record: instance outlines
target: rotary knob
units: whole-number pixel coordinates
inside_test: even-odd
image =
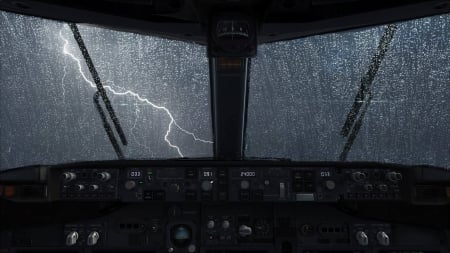
[[[402,174],[397,172],[390,172],[386,174],[386,178],[390,181],[395,183],[402,180]]]
[[[230,222],[228,220],[224,220],[222,223],[222,228],[224,229],[228,229],[230,226]]]
[[[99,189],[99,186],[95,184],[91,185],[89,187],[90,192],[91,191],[95,191]]]
[[[75,190],[78,191],[83,191],[85,188],[85,186],[81,184],[78,184],[74,186]]]
[[[135,188],[136,186],[136,182],[133,180],[129,180],[127,181],[126,181],[124,186],[126,190],[131,190]]]
[[[246,225],[241,225],[239,228],[238,232],[241,237],[246,237],[251,236],[253,232],[251,227],[250,227]]]
[[[64,181],[68,182],[72,181],[76,179],[76,174],[72,172],[66,172],[62,174],[62,176],[64,180]]]
[[[108,172],[101,172],[97,174],[97,178],[101,181],[105,182],[110,180],[111,176],[112,175]]]
[[[325,185],[328,190],[334,190],[336,186],[336,183],[332,180],[327,180],[326,182],[325,180]]]
[[[246,190],[250,188],[250,184],[249,181],[245,180],[244,180],[240,182],[240,186],[242,190]]]
[[[209,229],[213,229],[215,227],[215,223],[214,220],[209,220],[207,223],[207,228]]]
[[[352,173],[352,179],[356,182],[361,182],[367,179],[367,175],[365,173],[358,171]]]
[[[207,192],[212,190],[213,186],[214,181],[213,183],[213,181],[210,181],[206,180],[208,181],[203,181],[201,184],[201,188],[202,190]]]
[[[374,188],[372,184],[365,184],[364,187],[365,190],[368,191],[373,191]]]

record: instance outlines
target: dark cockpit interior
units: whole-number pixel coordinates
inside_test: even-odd
[[[450,0],[95,0],[0,0],[0,253],[182,253],[450,253],[450,59]]]

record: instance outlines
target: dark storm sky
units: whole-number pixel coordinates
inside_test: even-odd
[[[280,157],[298,160],[318,160],[337,161],[347,139],[339,134],[357,94],[363,75],[367,72],[372,57],[375,53],[381,37],[386,27],[382,26],[363,30],[317,36],[291,41],[276,43],[260,46],[257,58],[252,61],[252,65],[248,119],[246,156]],[[348,155],[349,161],[375,161],[414,164],[425,164],[450,167],[450,15],[425,18],[397,24],[398,28],[372,85],[373,99],[369,106],[358,135]]]
[[[77,60],[82,58],[69,27],[63,23],[0,12],[0,169],[33,164],[47,164],[76,161],[113,159],[117,158],[104,130],[99,115],[94,106],[93,97],[96,89],[91,86],[91,77],[84,61],[79,62],[87,81],[82,77]],[[201,140],[208,141],[212,139],[209,96],[209,74],[205,48],[199,45],[132,34],[79,25],[80,31],[104,85],[111,88],[106,90],[124,130],[129,143],[123,150],[126,157],[135,159],[148,158],[180,158],[176,145],[184,157],[212,156],[212,144],[194,139],[191,133]],[[170,134],[164,138],[170,126]],[[171,125],[171,116],[175,121]]]
[[[84,63],[68,26],[64,23],[0,12],[0,169],[35,164],[50,164],[76,161],[117,159],[93,103],[94,88],[88,71]],[[385,26],[354,31],[323,35],[259,46],[258,57],[252,59],[245,155],[252,157],[281,157],[296,160],[338,160],[347,139],[339,133],[358,91],[362,76],[366,73]],[[123,148],[125,157],[134,159],[153,158],[200,157],[212,157],[212,136],[210,106],[208,61],[204,46],[79,25],[80,30],[130,144]],[[450,14],[400,23],[372,86],[373,99],[365,115],[361,129],[348,155],[348,160],[392,162],[410,164],[425,164],[450,167],[450,39]]]

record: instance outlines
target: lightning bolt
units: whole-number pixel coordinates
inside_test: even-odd
[[[195,141],[208,144],[212,144],[213,142],[199,138],[193,133],[183,128],[177,123],[172,114],[166,107],[157,105],[146,98],[141,96],[137,93],[130,90],[126,90],[121,92],[117,91],[110,85],[103,85],[104,89],[109,91],[118,96],[130,96],[136,99],[136,100],[147,104],[158,110],[163,111],[170,119],[164,138],[169,147],[175,149],[180,157],[184,157],[180,147],[174,144],[169,140],[169,136],[174,126],[181,131],[186,134],[192,137]],[[96,88],[96,86],[85,74],[82,69],[81,60],[73,54],[68,50],[69,42],[62,34],[62,30],[59,31],[59,36],[64,42],[63,50],[63,54],[68,56],[76,62],[78,66],[78,70],[81,76],[87,84],[89,84],[92,88]],[[109,83],[113,83],[110,80]]]

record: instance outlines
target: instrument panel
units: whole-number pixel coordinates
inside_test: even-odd
[[[56,172],[58,187],[55,198],[66,200],[119,200],[125,202],[167,201],[183,202],[224,201],[289,202],[336,202],[340,200],[366,200],[375,201],[379,200],[398,201],[410,198],[405,174],[398,170],[384,169],[372,169],[302,168],[288,167],[278,168],[274,167],[264,168],[230,168],[204,167],[200,168],[170,167],[134,167],[122,169],[93,169],[83,168],[67,169]]]
[[[91,165],[87,164],[75,164],[68,166],[45,166],[24,168],[16,171],[7,171],[0,174],[0,205],[2,225],[0,229],[0,252],[15,253],[47,252],[100,253],[146,252],[257,253],[348,253],[440,253],[449,252],[450,233],[449,226],[450,180],[449,171],[427,168],[416,168],[367,164],[304,165],[277,162],[251,163],[170,161],[166,163],[159,162]]]

